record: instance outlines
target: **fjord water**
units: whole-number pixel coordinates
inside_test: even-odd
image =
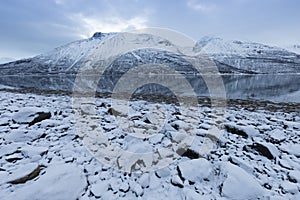
[[[221,75],[224,85],[227,99],[241,99],[245,100],[249,99],[258,100],[268,100],[278,102],[293,102],[300,103],[300,74],[223,74]],[[24,89],[33,91],[48,92],[72,92],[74,87],[75,75],[39,75],[9,76],[0,76],[0,89],[20,90]],[[154,76],[160,76],[161,80],[168,76],[172,76],[172,84],[176,87],[180,86],[180,83],[183,78],[187,79],[193,88],[198,97],[210,97],[209,91],[204,80],[208,79],[212,80],[218,76],[214,75],[185,75],[181,76],[167,75],[144,75],[138,74],[139,78],[150,78]],[[109,75],[96,78],[85,77],[83,81],[86,85],[92,85],[89,81],[97,80],[98,82],[97,92],[111,92],[121,76],[115,75]],[[143,94],[151,94],[168,95],[172,89],[163,87],[154,83],[153,85],[147,85],[141,88],[137,88],[136,92]],[[127,87],[133,87],[135,86],[129,85]]]

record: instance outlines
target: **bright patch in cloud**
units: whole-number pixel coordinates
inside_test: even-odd
[[[205,12],[209,12],[215,9],[217,5],[209,3],[205,2],[201,2],[198,0],[188,0],[187,5],[188,7],[197,11]]]
[[[54,0],[55,3],[59,5],[64,4],[64,0]]]
[[[83,30],[79,31],[81,32],[80,36],[84,38],[89,37],[94,33],[97,32],[118,32],[125,31],[133,29],[137,29],[146,28],[147,18],[142,16],[138,16],[128,19],[124,19],[120,17],[103,17],[99,18],[93,17],[88,17],[84,16],[81,14],[76,14],[71,17],[71,19],[79,23],[80,23],[81,28],[85,30]]]

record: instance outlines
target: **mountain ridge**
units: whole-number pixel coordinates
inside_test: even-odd
[[[278,47],[270,46],[258,43],[233,40],[225,40],[221,38],[205,36],[196,42],[196,44],[193,48],[193,51],[198,52],[203,52],[209,56],[216,64],[221,73],[240,73],[261,74],[292,73],[299,73],[300,69],[300,55]],[[102,42],[119,33],[106,33],[96,32],[91,38],[79,40],[63,45],[43,54],[31,58],[23,59],[3,64],[0,65],[0,75],[37,74],[72,74],[76,74],[81,64],[85,62],[91,52],[99,47]],[[140,58],[148,60],[151,57],[156,58],[151,55],[144,55]],[[162,57],[169,55],[163,53],[158,55]]]

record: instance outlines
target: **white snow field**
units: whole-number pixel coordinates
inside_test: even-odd
[[[165,103],[157,110],[168,113],[164,116],[158,112],[156,117],[166,117],[165,123],[159,133],[152,137],[142,138],[135,138],[123,131],[116,122],[116,116],[112,114],[109,98],[99,98],[96,103],[98,124],[86,123],[86,133],[98,126],[102,129],[110,144],[131,152],[159,152],[160,148],[174,146],[174,155],[177,147],[172,144],[182,141],[186,137],[185,133],[177,131],[181,126],[187,132],[193,133],[195,138],[192,144],[185,153],[176,156],[175,160],[165,167],[151,171],[141,172],[139,166],[135,166],[131,172],[120,170],[95,158],[90,149],[85,146],[75,128],[75,120],[71,97],[64,95],[45,94],[41,95],[28,93],[24,94],[0,91],[0,199],[27,199],[170,199],[242,199],[300,199],[300,120],[298,104],[270,104],[261,107],[259,102],[248,102],[244,105],[238,103],[227,105],[223,125],[219,126],[220,136],[209,135],[208,130],[212,127],[219,127],[213,119],[217,117],[208,104],[199,104],[200,121],[186,119],[173,104]],[[151,103],[139,100],[131,103],[132,113],[131,117],[133,126],[141,129],[152,127],[157,121],[147,114]],[[210,153],[204,155],[199,151],[205,139],[211,139],[215,143]],[[82,105],[82,112],[89,112],[88,108]],[[95,143],[100,142],[101,138],[95,138]],[[181,123],[187,120],[189,124]]]

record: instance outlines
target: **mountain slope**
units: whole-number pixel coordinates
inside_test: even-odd
[[[37,56],[32,58],[24,59],[9,63],[0,65],[0,70],[1,75],[11,75],[26,74],[30,75],[35,74],[41,74],[45,75],[49,74],[68,73],[75,73],[79,66],[82,61],[87,57],[89,53],[100,45],[103,41],[109,37],[113,36],[116,33],[111,33],[105,34],[95,33],[93,37],[86,39],[75,41],[57,48],[47,53],[43,54]]]

